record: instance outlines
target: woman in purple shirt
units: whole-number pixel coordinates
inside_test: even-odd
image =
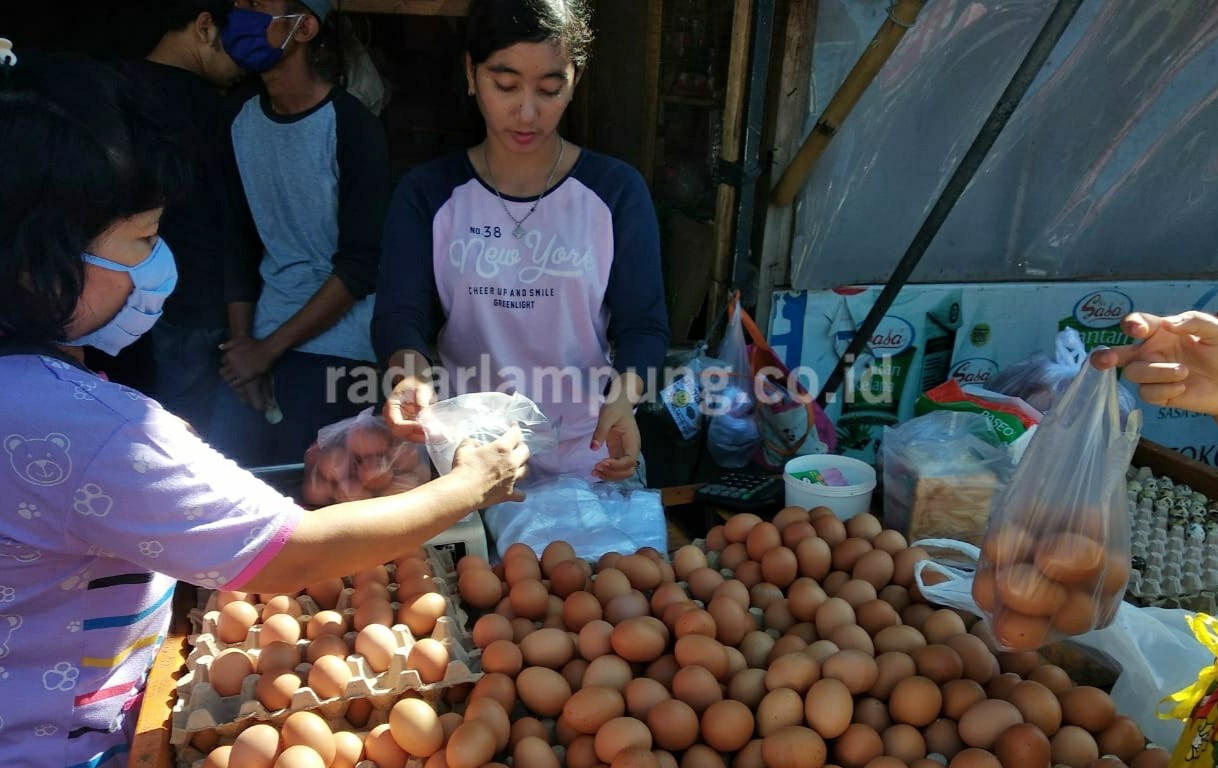
[[[17,57],[0,47],[0,379],[6,384],[0,411],[0,751],[4,765],[107,768],[124,767],[146,673],[170,621],[170,597],[177,579],[212,588],[270,593],[294,592],[323,579],[359,572],[410,552],[476,508],[519,497],[515,490],[528,454],[517,429],[488,445],[462,447],[453,473],[406,493],[306,512],[197,439],[184,422],[133,390],[107,381],[83,366],[83,345],[114,353],[149,330],[177,279],[172,254],[157,232],[161,206],[175,183],[175,150],[151,132],[139,106],[102,65],[81,59]]]

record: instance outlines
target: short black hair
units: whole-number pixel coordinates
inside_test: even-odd
[[[593,37],[588,6],[585,0],[472,0],[469,8],[466,32],[466,50],[475,65],[483,63],[495,52],[522,42],[539,42],[554,41],[562,45],[578,71],[586,67]]]
[[[139,92],[126,86],[126,81],[107,65],[73,54],[40,54],[24,51],[17,66],[0,66],[0,268],[0,334],[38,343],[62,342],[83,288],[83,253],[94,239],[123,218],[164,205],[168,192],[187,181],[180,151],[171,146],[139,103]]]
[[[160,30],[162,34],[173,31],[179,31],[195,21],[201,13],[208,12],[217,26],[223,29],[227,24],[228,16],[233,7],[231,0],[164,0],[159,4]]]

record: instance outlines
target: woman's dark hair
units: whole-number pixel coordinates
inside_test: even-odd
[[[522,42],[539,42],[554,41],[562,45],[578,72],[585,67],[589,58],[593,35],[591,30],[589,9],[585,0],[472,0],[469,9],[466,36],[466,49],[474,65],[483,63],[495,52]]]
[[[70,323],[83,287],[83,253],[92,241],[121,219],[163,205],[168,192],[185,181],[182,164],[135,100],[137,93],[109,66],[77,55],[20,52],[17,66],[0,66],[0,334],[41,343],[63,341],[66,324]]]
[[[208,12],[217,26],[221,28],[226,26],[229,13],[233,7],[231,0],[165,0],[159,4],[159,11],[161,22],[161,33],[181,30],[196,20],[201,13]]]

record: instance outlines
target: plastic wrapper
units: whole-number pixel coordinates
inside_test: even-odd
[[[1198,653],[1180,655],[1179,640],[1161,649],[1164,666],[1184,674],[1182,681],[1189,683],[1159,701],[1158,715],[1178,726],[1184,721],[1169,764],[1173,767],[1210,768],[1218,764],[1218,664],[1214,661],[1218,653],[1218,621],[1206,614],[1187,615],[1185,621],[1192,632]]]
[[[883,483],[883,521],[885,527],[901,531],[909,539],[945,536],[979,544],[985,532],[993,500],[1002,490],[1015,468],[1010,453],[983,414],[948,411],[937,411],[910,420],[897,427],[885,428],[881,447],[880,460]]]
[[[304,475],[301,492],[303,503],[313,507],[394,494],[413,489],[431,479],[431,468],[425,451],[422,446],[392,437],[386,423],[369,408],[356,416],[324,427],[318,432],[317,441],[306,451]]]
[[[463,441],[470,440],[485,443],[494,441],[515,425],[521,428],[525,442],[533,455],[552,449],[557,445],[556,425],[551,423],[532,400],[518,393],[483,392],[465,394],[436,403],[421,410],[418,418],[426,432],[426,450],[440,475],[444,475],[451,471],[456,450]]]
[[[715,391],[708,394],[708,406],[712,414],[707,429],[707,450],[716,464],[726,468],[739,468],[748,464],[760,444],[761,438],[754,409],[755,401],[747,346],[737,300],[733,300],[729,308],[728,327],[720,347],[719,356],[726,365],[714,387]]]
[[[514,543],[525,543],[539,555],[549,543],[561,539],[572,545],[577,557],[594,561],[608,551],[631,553],[643,547],[652,547],[661,552],[667,552],[667,524],[659,492],[644,488],[636,482],[609,483],[595,482],[572,476],[561,476],[540,482],[526,483],[522,488],[527,496],[523,502],[506,502],[487,508],[482,515],[500,556]]]
[[[1100,371],[1086,364],[1041,424],[1011,480],[992,511],[972,591],[976,602],[990,617],[997,642],[1006,650],[1030,650],[1066,636],[1077,635],[1113,622],[1130,574],[1130,527],[1124,476],[1138,439],[1141,411],[1131,412],[1125,427],[1121,427],[1115,370]]]
[[[999,393],[1019,398],[1042,413],[1048,413],[1056,404],[1088,359],[1088,353],[1082,338],[1076,329],[1068,327],[1056,334],[1053,357],[1037,354],[1004,368],[986,383],[986,388]],[[1136,400],[1132,393],[1118,383],[1116,388],[1122,421],[1136,406]]]

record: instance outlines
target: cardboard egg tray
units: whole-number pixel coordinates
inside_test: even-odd
[[[448,651],[450,660],[442,680],[428,684],[423,683],[417,671],[407,666],[407,658],[416,641],[405,625],[395,625],[391,629],[399,642],[386,671],[378,673],[369,667],[363,656],[353,653],[346,658],[352,677],[342,696],[323,699],[307,684],[298,689],[286,709],[269,711],[253,694],[259,675],[251,674],[244,679],[240,694],[221,697],[207,679],[211,661],[225,647],[208,634],[200,635],[178,689],[178,699],[173,711],[171,743],[178,746],[185,744],[199,731],[213,731],[222,737],[233,737],[252,724],[264,722],[279,726],[291,713],[302,710],[315,711],[325,719],[342,718],[353,700],[367,699],[375,710],[387,710],[407,691],[415,691],[425,700],[436,703],[447,689],[480,680],[480,651],[467,647],[452,618],[446,616],[439,619],[431,637],[442,643]],[[257,639],[256,626],[242,646],[256,657]],[[295,669],[303,680],[307,680],[309,665],[303,662]],[[348,633],[348,642],[353,644],[355,633]],[[301,641],[302,650],[308,641]]]

